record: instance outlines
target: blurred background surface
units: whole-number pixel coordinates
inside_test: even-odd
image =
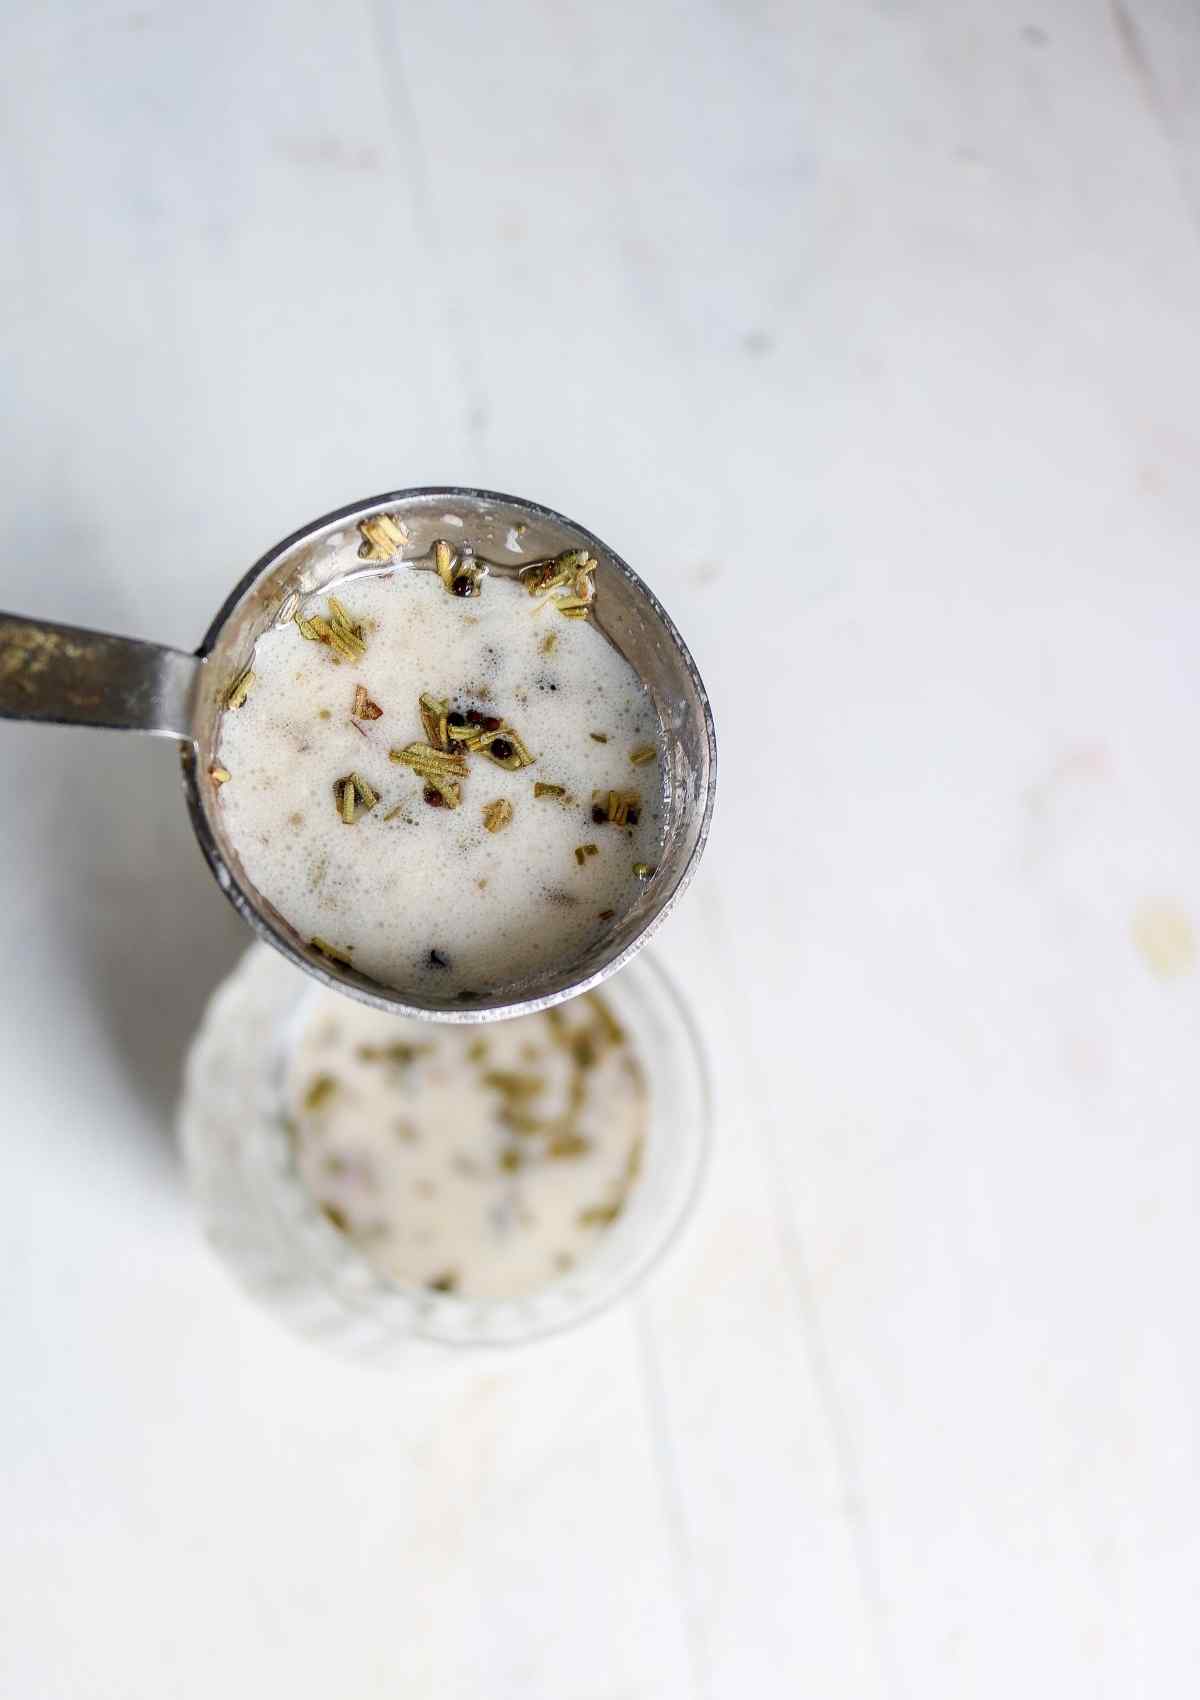
[[[718,1091],[718,1150],[691,1234],[642,1296],[571,1337],[507,1358],[388,1377],[340,1367],[282,1335],[234,1292],[192,1226],[168,1126],[182,1051],[209,991],[246,942],[190,839],[170,744],[10,725],[0,728],[3,1124],[0,1291],[6,1375],[0,1434],[10,1487],[0,1543],[0,1689],[17,1700],[210,1700],[213,1693],[564,1700],[1107,1696],[1177,1693],[1199,1660],[1198,1050],[1200,425],[1200,14],[1185,0],[1066,0],[1020,8],[931,0],[609,4],[69,4],[10,5],[4,20],[3,606],[194,647],[234,579],[276,538],[331,506],[402,484],[472,482],[541,499],[592,526],[641,570],[677,617],[713,694],[724,759],[716,827],[702,875],[660,944],[706,1028]]]

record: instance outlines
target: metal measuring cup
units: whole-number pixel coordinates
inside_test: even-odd
[[[536,503],[474,488],[436,487],[396,491],[342,508],[303,527],[265,553],[231,592],[194,656],[153,644],[0,613],[0,717],[146,732],[179,740],[184,789],[196,837],[222,891],[258,934],[316,979],[376,1007],[412,1017],[461,1022],[489,1021],[547,1008],[601,983],[632,957],[673,907],[695,871],[709,831],[716,774],[715,732],[709,700],[690,653],[662,605],[634,571],[601,540],[571,520]],[[408,535],[398,560],[424,558],[440,537],[471,547],[479,558],[527,564],[572,548],[585,548],[597,559],[595,623],[628,659],[651,696],[663,729],[662,797],[665,838],[656,873],[621,920],[585,957],[511,991],[496,990],[469,1003],[401,992],[319,953],[249,881],[225,829],[215,787],[208,781],[228,686],[251,662],[255,640],[293,606],[362,567],[359,521],[390,514]]]

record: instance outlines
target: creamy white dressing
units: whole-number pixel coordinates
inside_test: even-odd
[[[590,620],[569,620],[530,596],[516,579],[487,576],[478,597],[452,597],[434,573],[407,565],[346,579],[334,590],[366,638],[366,653],[354,661],[302,636],[293,622],[275,626],[260,638],[253,657],[254,684],[243,706],[223,714],[216,761],[230,775],[217,792],[225,826],[249,880],[305,938],[326,940],[364,974],[401,990],[483,994],[520,985],[580,960],[619,920],[641,889],[636,867],[656,864],[663,831],[660,762],[632,765],[634,750],[661,744],[657,716],[633,669]],[[458,808],[431,807],[420,775],[389,759],[389,750],[425,740],[418,706],[421,692],[498,717],[515,728],[535,761],[513,773],[473,753]],[[347,826],[335,802],[335,784],[352,772],[366,780],[379,802]],[[612,790],[637,797],[635,825],[620,827],[592,819],[594,795]],[[483,811],[496,800],[512,805],[512,821],[499,832],[486,831]],[[383,710],[377,719],[353,718],[358,686]],[[564,797],[534,796],[538,782],[563,787]],[[324,595],[311,598],[303,612],[325,614]]]
[[[592,993],[556,1010],[477,1029],[414,1022],[370,1009],[334,993],[321,993],[291,1056],[286,1089],[298,1172],[328,1217],[380,1272],[405,1284],[480,1298],[510,1297],[535,1291],[577,1266],[619,1216],[639,1176],[648,1115],[646,1080],[630,1037],[617,1025],[604,998]]]

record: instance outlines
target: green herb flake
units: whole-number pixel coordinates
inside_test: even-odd
[[[389,752],[389,759],[397,763],[408,766],[428,781],[449,776],[465,777],[468,771],[468,764],[464,757],[454,752],[440,750],[429,744],[413,742],[400,749],[393,748]]]
[[[435,569],[445,589],[452,594],[452,584],[453,578],[452,567],[453,553],[450,545],[444,538],[434,541],[433,550],[433,558]]]
[[[379,514],[360,521],[357,526],[363,540],[358,551],[358,558],[383,563],[392,561],[408,540],[407,532],[402,523],[398,523],[394,515]]]
[[[328,959],[346,966],[353,966],[350,954],[354,947],[348,945],[344,950],[334,946],[319,936],[312,936],[309,941],[310,947]]]
[[[448,701],[434,697],[431,693],[426,692],[419,696],[419,710],[423,728],[428,742],[434,749],[444,751],[449,748],[448,727],[447,720],[449,709]]]
[[[332,1075],[320,1074],[314,1078],[305,1092],[303,1103],[305,1110],[312,1111],[318,1110],[332,1098],[338,1089],[338,1083]]]
[[[419,1056],[432,1052],[434,1046],[427,1044],[416,1044],[400,1041],[382,1045],[361,1044],[356,1049],[357,1056],[362,1060],[368,1062],[384,1062],[401,1066],[411,1065]]]
[[[589,1141],[579,1133],[566,1132],[555,1136],[549,1142],[546,1149],[547,1156],[552,1159],[574,1158],[586,1155],[591,1148]]]
[[[483,823],[487,831],[494,834],[502,830],[510,824],[514,816],[514,809],[512,803],[506,799],[498,799],[483,807]]]
[[[248,667],[236,677],[227,689],[225,696],[225,707],[234,710],[241,708],[245,703],[255,680],[255,673]]]
[[[608,1204],[591,1206],[580,1211],[577,1216],[577,1223],[583,1227],[595,1227],[608,1226],[617,1219],[623,1207],[623,1200]]]

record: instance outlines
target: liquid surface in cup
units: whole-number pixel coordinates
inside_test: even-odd
[[[519,988],[585,957],[637,899],[658,862],[664,816],[658,716],[631,666],[584,612],[567,618],[555,597],[536,596],[516,577],[485,576],[474,595],[454,594],[429,567],[408,565],[353,575],[259,638],[245,690],[235,684],[222,719],[213,774],[225,827],[249,880],[307,940],[388,986],[441,1000]]]
[[[539,1290],[586,1259],[619,1216],[638,1181],[648,1118],[646,1079],[632,1042],[600,994],[590,993],[558,1008],[480,1030],[406,1020],[325,991],[318,996],[289,1061],[286,1094],[299,1175],[328,1218],[378,1271],[408,1286],[480,1298],[509,1298]]]

